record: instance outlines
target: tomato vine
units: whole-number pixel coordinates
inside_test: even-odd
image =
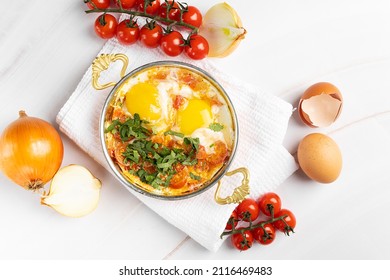
[[[192,30],[191,34],[192,33],[197,33],[198,29],[196,26],[189,24],[183,21],[183,14],[188,11],[188,6],[184,3],[179,3],[180,16],[179,20],[169,19],[169,11],[173,9],[173,5],[167,1],[164,2],[168,3],[166,7],[167,14],[166,12],[166,17],[162,17],[158,15],[154,14],[150,14],[145,11],[151,0],[144,0],[144,11],[139,11],[127,9],[122,8],[121,4],[118,8],[110,8],[100,9],[95,5],[93,9],[87,10],[84,12],[88,14],[93,13],[114,13],[127,14],[133,16],[147,18],[151,19],[155,21],[164,23],[168,24],[167,29],[172,28],[174,26],[179,26],[188,28]],[[89,3],[93,4],[91,0],[84,0],[85,3]],[[175,1],[171,3],[176,3]]]

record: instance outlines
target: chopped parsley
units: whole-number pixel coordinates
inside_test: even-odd
[[[191,179],[199,181],[201,180],[201,177],[192,173],[191,171],[189,174]]]
[[[129,118],[124,122],[123,123],[119,120],[117,119],[112,121],[111,125],[104,131],[107,132],[105,133],[110,132],[114,133],[119,132],[120,137],[123,142],[127,141],[133,138],[138,139],[145,139],[153,133],[142,125],[147,122],[143,120],[141,120],[139,114],[134,114],[134,118]]]
[[[187,145],[191,145],[193,149],[195,149],[197,152],[199,148],[199,138],[197,138],[185,137],[184,139],[184,143]]]
[[[182,138],[184,137],[184,134],[182,133],[170,130],[168,131],[167,131],[163,134],[166,135],[171,135],[176,136]]]
[[[135,175],[139,177],[141,181],[150,185],[155,188],[167,187],[172,177],[176,172],[175,167],[177,164],[190,165],[194,165],[197,163],[195,147],[191,146],[191,150],[188,152],[182,149],[174,148],[171,149],[160,144],[144,139],[137,139],[128,144],[124,153],[125,161],[135,163],[140,169],[135,174]],[[144,168],[145,163],[147,163],[148,168]],[[134,171],[132,169],[130,173],[134,175]]]
[[[216,132],[217,132],[221,131],[224,127],[222,124],[218,123],[211,123],[209,126],[210,129]]]
[[[122,122],[118,119],[112,121],[111,125],[104,132],[118,133],[123,142],[128,142],[125,150],[122,154],[124,158],[124,163],[131,163],[128,173],[140,178],[141,181],[148,184],[154,188],[159,189],[163,187],[168,187],[171,179],[177,172],[176,169],[177,165],[182,165],[191,166],[196,165],[198,161],[196,157],[199,147],[199,138],[184,137],[184,134],[170,130],[164,133],[164,135],[172,135],[183,138],[183,143],[185,147],[182,149],[175,147],[168,147],[158,143],[152,142],[149,137],[154,133],[143,125],[148,122],[141,120],[139,114],[134,114],[134,118],[129,118]],[[190,177],[195,180],[201,180],[200,176],[190,173]]]

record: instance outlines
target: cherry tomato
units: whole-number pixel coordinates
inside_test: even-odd
[[[259,206],[261,212],[268,216],[272,216],[270,210],[272,207],[274,215],[276,215],[281,209],[281,199],[276,193],[270,192],[264,194],[259,198],[257,202]]]
[[[234,225],[235,228],[238,223],[238,215],[236,209],[232,212],[232,213],[226,225],[225,230],[232,230],[232,223],[233,221]]]
[[[182,18],[183,22],[199,28],[202,23],[202,15],[200,11],[196,7],[192,6],[188,6],[188,8],[187,12],[184,12]]]
[[[197,158],[195,159],[202,160],[203,160],[207,158],[208,156],[206,152],[205,147],[203,145],[199,145],[198,150],[195,157]]]
[[[175,2],[170,0],[169,2],[168,0],[169,5],[168,10],[169,8],[168,17],[168,18],[172,20],[179,21],[180,19],[180,10],[179,5]],[[167,6],[168,6],[166,2],[165,2],[163,3],[162,3],[159,9],[159,16],[163,18],[167,18]]]
[[[115,36],[116,32],[117,22],[117,20],[113,15],[109,14],[102,14],[96,19],[94,27],[95,27],[95,31],[98,36],[104,39],[109,39]]]
[[[247,198],[241,202],[237,207],[237,210],[238,216],[241,220],[248,221],[253,221],[257,219],[259,215],[259,208],[255,200],[251,198]]]
[[[273,242],[275,238],[276,234],[275,233],[275,229],[273,225],[271,224],[265,224],[264,226],[264,230],[260,227],[253,229],[252,232],[254,240],[255,240],[261,244],[266,245],[267,245]],[[262,223],[264,221],[262,221],[258,223]]]
[[[163,32],[161,26],[157,24],[152,24],[154,25],[149,26],[149,24],[146,24],[141,28],[140,33],[140,41],[146,46],[150,48],[155,48],[160,45],[160,41],[163,35]]]
[[[189,40],[188,45],[185,46],[185,52],[190,58],[198,60],[205,58],[208,55],[209,51],[209,45],[206,39],[202,36],[197,34],[194,34],[190,36]]]
[[[95,9],[94,5],[99,9],[107,9],[110,5],[110,0],[91,0],[85,4],[91,9]]]
[[[182,34],[177,31],[173,31],[162,36],[160,43],[161,48],[167,55],[172,56],[177,56],[182,53],[182,52],[184,48],[184,40]]]
[[[175,168],[177,171],[178,172],[174,175],[173,176],[170,181],[169,184],[170,187],[176,189],[182,188],[187,182],[189,175],[189,171],[187,167],[182,165],[180,165]]]
[[[147,14],[151,14],[151,15],[155,14],[159,11],[160,5],[160,0],[148,0],[153,2],[149,2],[148,6],[147,4],[146,12]],[[138,10],[142,12],[144,11],[144,0],[138,0],[137,4],[138,6]]]
[[[116,30],[116,36],[119,42],[123,45],[130,45],[136,43],[139,38],[140,31],[138,26],[136,22],[129,20],[131,19],[126,19],[119,23]]]
[[[247,230],[242,233],[237,233],[232,235],[231,238],[232,243],[234,247],[241,251],[244,251],[250,248],[252,248],[251,247],[253,243],[253,236],[251,232],[252,231]]]
[[[285,223],[281,220],[275,221],[273,224],[275,228],[289,235],[290,232],[294,232],[293,229],[295,228],[296,224],[296,219],[294,214],[289,210],[285,209],[281,209],[275,216],[275,218],[277,218],[286,215],[286,216],[284,219]]]
[[[121,5],[123,9],[130,9],[134,7],[136,5],[137,1],[138,0],[119,0],[115,0],[116,5],[119,7],[120,7],[119,1],[120,1]]]
[[[211,165],[217,165],[223,162],[225,162],[224,161],[228,155],[228,152],[227,147],[225,143],[219,140],[215,142],[213,147],[214,153],[213,153],[206,159],[210,164]]]

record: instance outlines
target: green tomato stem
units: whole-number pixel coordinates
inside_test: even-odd
[[[258,224],[253,225],[251,221],[250,224],[248,227],[241,228],[239,229],[235,229],[234,223],[232,223],[232,230],[227,231],[223,232],[220,236],[222,238],[223,236],[235,234],[239,233],[243,234],[246,230],[250,230],[261,227],[264,231],[265,232],[266,232],[264,227],[266,224],[270,224],[275,222],[279,220],[282,220],[285,224],[287,223],[283,220],[288,216],[286,215],[282,215],[282,216],[275,218],[276,217],[271,217],[271,218]]]
[[[171,25],[186,27],[192,30],[191,34],[196,33],[198,32],[198,28],[194,26],[184,22],[181,18],[180,21],[176,21],[168,18],[168,16],[165,18],[159,16],[147,14],[146,11],[146,7],[143,12],[136,11],[130,10],[126,10],[122,8],[118,7],[120,8],[114,8],[100,9],[96,8],[89,10],[88,10],[84,12],[88,14],[93,13],[119,13],[131,15],[140,17],[149,18],[159,22],[162,22]]]

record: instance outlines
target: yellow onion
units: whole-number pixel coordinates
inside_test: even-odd
[[[203,18],[202,24],[199,30],[199,34],[206,38],[209,44],[209,57],[224,57],[232,53],[237,47],[241,41],[245,37],[246,31],[242,26],[241,20],[236,11],[231,6],[224,2],[225,3],[220,3],[213,6],[208,10]]]
[[[38,190],[46,183],[51,180],[61,165],[63,157],[63,144],[59,134],[51,124],[41,119],[27,116],[24,111],[20,111],[18,119],[8,125],[3,132],[0,139],[0,169],[10,180],[28,190]]]
[[[41,204],[49,206],[61,214],[70,217],[80,217],[91,213],[97,206],[100,195],[101,183],[99,179],[95,178],[89,170],[80,165],[73,164],[62,168],[56,173],[51,182],[49,192],[43,194],[41,200]]]

